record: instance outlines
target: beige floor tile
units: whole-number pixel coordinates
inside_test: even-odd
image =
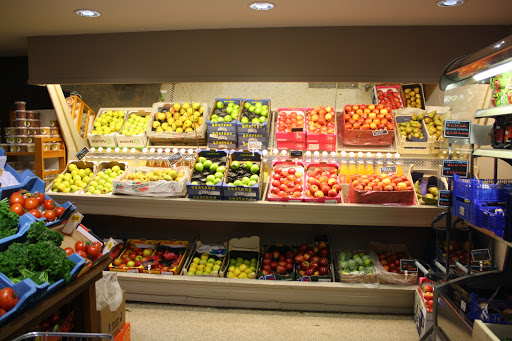
[[[131,339],[135,341],[158,340],[191,340],[273,340],[291,340],[295,341],[310,340],[318,341],[329,340],[357,341],[370,340],[388,341],[417,340],[418,336],[412,316],[361,314],[300,312],[214,308],[142,303],[127,303],[127,309],[126,320],[131,323]]]

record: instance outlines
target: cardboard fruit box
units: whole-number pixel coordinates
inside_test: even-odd
[[[97,166],[95,171],[91,178],[91,180],[87,186],[83,191],[84,194],[91,194],[93,193],[89,193],[89,188],[91,188],[91,182],[93,182],[93,179],[97,176],[99,172],[104,172],[108,169],[112,169],[112,167],[117,166],[124,172],[122,176],[125,174],[128,168],[127,163],[115,161],[110,161],[108,162],[101,162],[96,164]],[[101,195],[112,195],[114,191],[114,183],[116,178],[119,178],[117,177],[113,178],[110,180],[110,176],[108,181],[112,181],[111,182],[112,186],[112,192],[108,193],[101,193]]]
[[[188,256],[189,248],[189,241],[166,240],[158,241],[153,257],[159,257],[158,261],[159,265],[155,265],[156,259],[154,262],[150,260],[142,263],[142,272],[146,273],[168,275],[179,275]],[[166,252],[175,254],[172,257],[176,256],[177,258],[167,260],[165,257]]]
[[[245,238],[234,238],[229,241],[228,246],[228,250],[226,264],[225,268],[222,269],[220,273],[220,277],[228,277],[228,271],[230,267],[231,259],[235,259],[241,257],[244,259],[250,259],[255,258],[258,262],[260,258],[260,238],[256,236]],[[257,263],[254,273],[246,279],[256,279],[257,274],[259,269],[259,263]]]
[[[270,124],[271,116],[271,103],[270,99],[243,99],[240,107],[240,111],[238,119],[236,122],[237,126],[237,130],[240,139],[241,133],[252,134],[256,134],[263,135],[265,138],[268,137],[268,132]],[[253,105],[259,102],[260,104],[268,106],[268,113],[267,120],[262,123],[251,123],[253,122],[246,123],[242,123],[241,120],[245,104],[246,105]]]
[[[394,244],[374,243],[370,243],[369,255],[373,262],[375,267],[379,283],[384,284],[413,285],[417,283],[418,277],[418,273],[396,273],[386,270],[379,259],[378,255],[389,251],[390,255],[400,253],[404,254],[404,259],[412,259],[409,250],[405,244]]]
[[[295,260],[294,259],[295,255],[293,247],[287,245],[278,244],[274,245],[269,245],[264,248],[261,254],[260,264],[260,268],[256,277],[260,280],[278,280],[293,281],[295,280],[296,270]],[[285,256],[289,252],[291,252],[292,257],[292,262],[293,268],[289,271],[282,274],[277,272],[277,270],[273,270],[272,273],[268,273],[264,272],[266,266],[272,266],[269,264],[265,264],[265,258],[267,253],[272,253],[275,249],[280,253],[278,254]],[[273,257],[273,261],[279,262]]]
[[[148,107],[142,108],[107,108],[111,110],[116,110],[123,109],[126,113],[126,118],[123,127],[121,131],[115,135],[115,138],[117,146],[123,148],[123,147],[140,149],[146,147],[148,140],[147,133],[146,135],[147,125],[141,134],[133,135],[129,136],[127,135],[123,135],[122,133],[126,126],[128,120],[132,114],[143,117],[150,115],[152,108]],[[149,122],[146,123],[149,124]]]
[[[87,135],[87,139],[91,147],[117,147],[116,138],[117,133],[113,132],[109,134],[91,134],[96,129],[92,124]],[[106,114],[109,110],[116,111],[122,110],[123,125],[126,120],[126,112],[122,108],[114,109],[104,108],[106,109],[100,109],[97,117],[95,121],[102,118],[102,116]]]
[[[262,193],[263,176],[264,172],[261,152],[240,151],[236,151],[229,155],[229,162],[230,168],[226,170],[226,172],[222,186],[224,200],[232,200],[243,201],[260,200]],[[231,165],[235,160],[240,164],[240,168],[243,168],[246,161],[250,161],[251,162],[259,167],[258,179],[257,183],[252,186],[246,186],[242,185],[238,186],[228,185],[228,180],[231,169]]]
[[[281,150],[283,149],[302,150],[306,150],[306,132],[305,128],[306,120],[306,108],[298,108],[290,107],[288,108],[278,108],[276,123],[276,129],[275,133],[276,143],[277,149]],[[286,124],[286,120],[284,117],[292,114],[293,113],[297,114],[298,116],[302,115],[303,121],[304,123],[302,128],[293,128],[292,131],[279,131],[279,122],[282,121],[284,122],[284,126],[292,123],[290,117],[290,122]]]
[[[286,161],[278,161],[274,162],[272,171],[268,181],[269,185],[267,195],[267,201],[283,201],[300,202],[304,201],[305,196],[303,187],[300,195],[296,196],[284,196],[277,195],[273,191],[275,187],[274,187],[272,183],[275,179],[273,178],[276,173],[276,167],[284,171],[287,171],[292,168],[297,172],[302,172],[302,186],[304,187],[305,183],[305,173],[304,175],[305,167],[303,161],[294,161],[288,160]]]
[[[385,102],[388,102],[391,106],[393,103],[396,107],[391,109],[398,109],[404,107],[404,102],[402,93],[401,88],[399,84],[378,84],[373,87],[371,95],[373,104],[389,104]]]
[[[337,142],[336,138],[337,134],[337,125],[336,112],[334,108],[330,107],[326,107],[327,109],[331,108],[331,111],[327,112],[326,109],[319,107],[314,108],[310,108],[306,109],[307,114],[306,119],[306,143],[307,141],[306,149],[313,151],[321,150],[326,151],[336,151],[337,146]],[[330,121],[334,122],[334,131],[331,133],[310,133],[307,127],[311,121],[312,115],[316,115],[323,110],[328,113],[326,115],[330,113],[332,117]]]
[[[369,273],[366,271],[357,271],[357,270],[346,273],[343,270],[340,265],[341,259],[341,255],[343,251],[339,250],[336,254],[337,258],[334,260],[336,263],[335,267],[338,276],[341,282],[346,283],[359,283],[374,284],[378,284],[377,277],[375,270],[375,268],[373,273]],[[357,250],[352,253],[357,254],[362,255],[360,254],[368,255],[368,250]],[[376,266],[372,262],[372,266]]]
[[[156,248],[159,243],[158,241],[150,240],[131,239],[127,241],[125,250],[121,254],[118,258],[122,259],[124,255],[129,255],[134,248],[143,249],[148,249],[146,248],[152,249],[151,256],[155,254]],[[143,268],[142,264],[143,260],[139,260],[140,264],[141,265],[129,267],[125,264],[119,265],[121,266],[116,266],[114,262],[109,265],[109,271],[125,272],[132,273],[143,273]]]
[[[404,102],[404,107],[411,107],[425,109],[425,97],[423,88],[422,84],[416,83],[411,83],[409,84],[401,84],[401,88],[400,90],[402,94]],[[414,94],[414,100],[416,104],[415,107],[407,103],[413,100],[411,96],[409,99],[409,95]],[[417,101],[419,98],[419,102]]]
[[[208,131],[208,147],[215,149],[236,149],[238,145],[238,136],[236,132],[213,131],[213,132]],[[219,123],[214,123],[217,124]]]
[[[331,282],[335,281],[333,260],[331,256],[330,245],[327,240],[323,240],[327,243],[327,248],[329,251],[326,258],[328,259],[328,267],[329,273],[326,275],[314,275],[314,274],[310,276],[305,274],[301,274],[302,271],[298,265],[296,268],[296,281],[309,282]],[[308,248],[317,248],[319,239],[312,244],[307,244]],[[295,252],[296,256],[300,251],[300,246]],[[325,239],[324,237],[320,239]]]
[[[218,163],[220,165],[224,165],[226,169],[226,173],[229,168],[229,162],[228,153],[224,151],[204,150],[200,150],[196,155],[196,159],[193,166],[190,177],[189,181],[187,183],[187,191],[189,198],[193,199],[214,200],[223,200],[223,180],[214,185],[198,184],[193,184],[194,178],[198,173],[194,172],[194,168],[197,161],[200,157],[204,157],[208,159],[215,159],[226,160]]]
[[[211,272],[210,274],[202,274],[199,276],[210,277],[219,277],[220,271],[226,267],[228,257],[227,256],[228,243],[226,242],[222,245],[214,245],[204,244],[200,241],[196,241],[193,248],[190,253],[190,255],[187,259],[181,271],[181,275],[193,275],[188,273],[192,270],[190,270],[192,264],[196,264],[200,265],[202,260],[206,258],[206,263],[212,257],[216,262],[221,261],[220,268]]]
[[[351,129],[353,128],[348,129],[345,120],[345,116],[342,119],[340,116],[342,130],[343,140],[343,145],[364,146],[389,146],[393,144],[395,132],[394,131],[394,126],[392,131],[389,129],[372,130],[370,129]],[[391,114],[390,121],[394,125],[394,120]],[[345,110],[344,115],[348,115],[349,110]]]
[[[305,202],[330,203],[342,203],[342,198],[341,185],[338,181],[338,175],[339,165],[335,163],[317,162],[319,163],[308,163],[305,173],[306,177],[306,183],[304,186],[304,190],[306,193],[304,197]],[[321,197],[315,197],[313,192],[311,197],[307,195],[308,188],[310,180],[314,178],[309,176],[309,172],[316,169],[320,169],[323,171],[328,171],[331,169],[336,169],[336,173],[332,173],[337,176],[335,179],[339,187],[336,196],[330,196],[322,192],[325,195]],[[318,189],[321,191],[321,188]]]
[[[233,132],[236,137],[237,129],[237,120],[233,120],[229,122],[212,122],[211,117],[216,111],[218,101],[219,102],[223,102],[225,107],[230,103],[232,103],[240,106],[240,113],[242,110],[242,98],[235,98],[227,97],[225,98],[215,98],[214,104],[210,113],[207,120],[207,129],[209,134],[216,132]]]
[[[95,176],[92,174],[95,174],[97,170],[97,162],[85,161],[81,160],[83,161],[74,161],[68,162],[64,171],[60,174],[64,174],[68,173],[70,164],[76,165],[78,170],[85,169],[89,168],[91,171],[90,176]],[[55,180],[54,180],[47,186],[46,187],[46,192],[50,194],[55,193],[61,193],[54,190],[53,187]],[[84,193],[84,189],[82,189],[70,194],[80,194]]]

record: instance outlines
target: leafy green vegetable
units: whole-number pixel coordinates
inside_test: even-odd
[[[9,199],[5,198],[0,201],[0,239],[10,236],[14,234],[18,231],[19,216],[15,213],[10,210]]]
[[[56,246],[60,246],[63,240],[63,236],[60,232],[52,230],[46,227],[44,221],[33,222],[28,232],[27,237],[28,242],[32,244],[45,241],[52,242]]]
[[[76,264],[67,258],[66,252],[59,247],[64,237],[58,232],[52,231],[44,226],[43,222],[34,222],[29,229],[28,234],[27,242],[23,243],[13,243],[4,252],[0,252],[0,271],[15,282],[28,278],[32,279],[37,284],[41,284],[48,281],[52,284],[63,278],[68,283],[70,280],[70,272]]]

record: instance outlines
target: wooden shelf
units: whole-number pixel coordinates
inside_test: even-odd
[[[44,151],[43,154],[44,159],[53,158],[62,158],[66,156],[66,152],[63,150],[58,150],[56,151]]]
[[[117,277],[121,286],[126,292],[126,300],[135,301],[235,308],[270,309],[306,311],[315,311],[411,314],[414,303],[414,296],[417,285],[378,285],[348,284],[336,282],[307,282],[285,281],[247,280],[194,276],[170,276],[151,274],[138,274],[117,272]]]
[[[35,152],[6,152],[5,155],[8,156],[34,156],[35,154]]]
[[[505,159],[512,160],[512,150],[502,149],[478,149],[472,154],[475,156],[484,157],[488,157]]]
[[[465,224],[478,231],[508,246],[508,247],[512,247],[512,242],[507,241],[500,237],[496,235],[491,231],[484,228],[478,227],[468,222],[465,222]]]
[[[496,116],[507,115],[512,114],[512,105],[508,105],[506,106],[496,107],[485,109],[477,110],[475,114],[475,118],[496,117]]]
[[[57,193],[52,193],[51,197],[59,202],[71,201],[77,206],[82,214],[112,215],[144,218],[194,220],[207,221],[220,221],[309,224],[383,226],[429,227],[435,216],[447,209],[434,206],[395,206],[348,204],[295,203],[281,202],[255,201],[254,202],[225,200],[221,201],[195,200],[184,198],[166,198],[113,195],[104,195]]]
[[[48,171],[44,171],[43,174],[45,176],[50,175],[59,174],[63,171],[59,170],[52,170]]]

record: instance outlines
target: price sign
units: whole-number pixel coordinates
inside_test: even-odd
[[[438,207],[451,207],[452,205],[452,191],[448,190],[440,190],[438,196]]]
[[[182,156],[181,153],[178,152],[174,154],[167,159],[168,162],[171,167],[175,164],[182,160]]]
[[[396,174],[397,172],[397,167],[395,166],[385,166],[380,168],[380,173],[389,174]]]
[[[418,272],[418,268],[416,264],[415,265],[415,260],[405,259],[400,259],[400,271],[403,272],[407,271],[408,272]]]
[[[491,259],[489,251],[489,249],[474,249],[476,250],[471,250],[471,254],[473,262],[481,262],[490,261]]]
[[[89,153],[89,149],[87,147],[84,147],[76,154],[75,155],[78,160],[84,159],[83,158]]]
[[[469,138],[470,134],[471,122],[469,121],[446,120],[444,122],[444,138]]]
[[[303,132],[304,130],[304,128],[300,127],[293,127],[295,128],[291,128],[291,132]]]
[[[296,150],[291,150],[290,152],[290,156],[292,157],[301,158],[303,154],[302,155],[302,151]]]
[[[380,130],[373,130],[372,132],[373,136],[376,136],[385,135],[389,133],[387,129],[384,129]]]
[[[251,149],[259,149],[257,150],[261,149],[262,145],[262,142],[254,141],[249,141],[248,144],[248,148]]]
[[[443,160],[442,165],[442,176],[445,177],[451,177],[455,174],[459,175],[462,178],[467,178],[468,174],[469,162],[468,160]]]

